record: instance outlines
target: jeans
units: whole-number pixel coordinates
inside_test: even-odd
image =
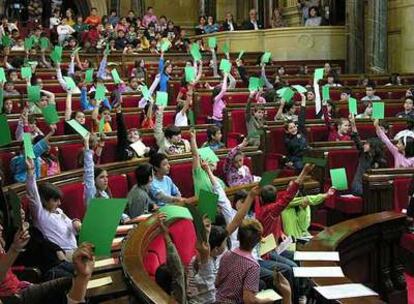
[[[21,303],[28,304],[40,304],[53,303],[58,304],[62,303],[67,303],[66,298],[66,293],[70,290],[72,283],[72,278],[61,278],[59,279],[53,280],[39,284],[34,284],[25,289],[20,293],[21,299]]]

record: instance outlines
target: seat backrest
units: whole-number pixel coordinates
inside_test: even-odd
[[[78,168],[78,160],[79,156],[82,152],[83,148],[83,145],[79,143],[72,143],[70,144],[65,144],[61,146],[60,147],[60,160],[61,168],[65,171],[72,170]]]
[[[347,176],[349,186],[351,185],[353,178],[355,174],[359,159],[359,152],[356,150],[335,150],[329,151],[327,157],[328,161],[329,169],[341,168],[345,168]]]
[[[65,213],[68,217],[73,219],[77,218],[82,220],[84,216],[86,210],[84,200],[84,186],[82,182],[78,182],[76,183],[72,183],[61,186],[60,189],[63,194],[63,199],[60,207]]]
[[[170,177],[179,189],[183,197],[190,197],[194,195],[194,189],[192,173],[192,162],[185,162],[183,163],[172,164],[170,170]]]
[[[105,141],[105,146],[102,152],[101,159],[101,164],[110,163],[118,161],[117,152],[117,143],[116,139],[112,140],[109,140]]]
[[[394,210],[397,212],[401,212],[402,209],[407,209],[409,201],[409,191],[411,186],[412,178],[402,177],[395,177],[394,180]]]
[[[5,181],[5,185],[7,185],[13,182],[13,178],[10,166],[10,162],[12,158],[16,155],[14,152],[6,151],[1,151],[0,154],[0,168],[2,169],[4,176]]]
[[[121,174],[123,175],[113,175],[109,176],[108,181],[108,182],[111,192],[113,198],[126,198],[128,193],[128,187],[127,178],[125,174]]]

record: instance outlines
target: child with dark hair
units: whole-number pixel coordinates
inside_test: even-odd
[[[364,106],[367,102],[380,101],[381,99],[379,96],[375,95],[375,92],[376,86],[374,82],[369,82],[365,88],[366,92],[366,96],[365,96],[360,100],[364,102]]]
[[[414,165],[414,138],[407,136],[403,137],[399,139],[396,145],[393,144],[387,136],[380,126],[379,120],[377,118],[374,122],[374,126],[376,130],[377,135],[380,139],[385,145],[393,156],[394,160],[394,168],[412,168]]]
[[[172,64],[170,60],[165,61],[163,52],[161,52],[161,54],[158,68],[158,72],[160,76],[159,91],[163,92],[167,92],[168,90],[168,83],[171,76],[170,75],[172,72],[172,68],[173,68]]]
[[[32,139],[40,135],[44,135],[42,131],[38,128],[36,116],[33,114],[29,114],[28,109],[24,108],[21,113],[15,133],[15,137],[17,141],[21,141],[22,139],[23,133],[30,133],[32,138]]]
[[[256,146],[260,146],[260,141],[261,137],[260,132],[264,133],[265,123],[265,107],[261,104],[255,104],[252,112],[251,105],[252,100],[257,92],[253,92],[250,93],[246,107],[246,123],[249,140],[249,145]]]
[[[281,99],[279,108],[276,114],[274,119],[276,120],[291,121],[295,122],[298,121],[298,116],[296,113],[296,107],[294,103],[292,102],[287,103],[282,97]]]
[[[215,125],[208,127],[206,133],[207,131],[207,142],[203,143],[202,147],[209,147],[214,151],[225,147],[225,144],[221,141],[222,137],[222,133],[220,128]]]
[[[403,118],[414,119],[414,98],[412,97],[405,97],[403,107],[404,109],[405,110],[396,114],[396,117],[401,118]]]
[[[53,176],[59,174],[60,174],[60,167],[58,158],[54,155],[50,153],[50,147],[49,145],[49,149],[42,154],[40,155],[41,177]],[[34,138],[33,143],[34,145],[38,142],[44,138],[44,136],[38,136]]]
[[[244,138],[243,142],[237,146],[232,149],[227,156],[223,170],[226,177],[227,184],[231,187],[251,183],[254,181],[254,177],[251,173],[249,168],[244,164],[244,156],[242,151],[242,147],[243,148],[247,147],[248,143],[248,139]]]
[[[224,102],[223,98],[227,90],[227,80],[228,76],[225,72],[224,75],[223,80],[221,88],[219,87],[214,87],[212,94],[213,109],[212,118],[212,122],[216,125],[221,128],[222,127],[223,119],[223,110],[225,109],[226,105],[225,100]]]
[[[337,121],[337,126],[334,125],[330,116],[328,113],[327,106],[323,104],[322,108],[322,112],[324,117],[325,124],[329,130],[328,141],[347,141],[351,140],[350,133],[350,123],[348,119],[344,118],[340,118],[338,122]]]

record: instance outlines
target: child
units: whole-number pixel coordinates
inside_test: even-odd
[[[8,114],[12,114],[13,112],[13,100],[11,99],[5,99],[3,104],[2,113],[7,115]]]
[[[58,159],[56,156],[50,153],[50,148],[49,146],[47,151],[40,155],[41,177],[53,176],[59,174],[60,174],[60,167]],[[34,137],[33,144],[35,144],[45,137],[41,136]]]
[[[212,122],[216,125],[221,128],[223,123],[223,111],[226,106],[226,104],[223,98],[227,90],[227,80],[228,76],[225,72],[221,89],[221,91],[219,87],[214,88],[212,93],[213,109]]]
[[[158,207],[164,206],[169,203],[181,203],[185,201],[181,196],[181,194],[179,190],[168,175],[170,170],[170,165],[168,159],[166,155],[161,153],[150,153],[150,157],[149,162],[153,167],[154,173],[152,181],[150,185],[150,192],[151,196],[154,200]]]
[[[287,152],[287,159],[286,166],[299,172],[303,168],[303,164],[302,159],[304,154],[308,149],[307,135],[305,123],[306,101],[305,95],[301,94],[302,97],[301,108],[298,120],[298,124],[292,121],[288,121],[285,125],[285,137],[284,141]]]
[[[31,135],[32,139],[40,135],[44,135],[42,131],[37,127],[37,121],[35,115],[28,115],[28,111],[25,107],[22,112],[15,132],[15,136],[17,141],[21,141],[22,139],[23,133],[30,133]]]
[[[298,121],[298,116],[296,113],[296,108],[293,102],[287,103],[286,102],[282,97],[281,99],[279,108],[276,114],[274,119],[276,120],[291,121],[295,122]]]
[[[165,53],[161,52],[160,60],[159,61],[158,72],[160,76],[159,85],[159,91],[163,92],[167,92],[168,90],[168,83],[171,76],[170,75],[172,72],[173,67],[171,62],[169,61],[164,62],[164,54]]]
[[[355,118],[360,119],[369,119],[371,118],[373,109],[372,102],[367,102],[366,105],[366,107],[363,113],[358,114]]]
[[[322,112],[324,117],[325,125],[327,126],[329,133],[328,137],[328,141],[350,141],[351,139],[350,134],[349,136],[350,130],[350,124],[349,120],[344,118],[340,118],[337,124],[337,127],[334,126],[332,122],[331,118],[328,113],[327,106],[326,104],[322,106]]]
[[[378,138],[369,138],[363,145],[360,139],[353,115],[351,113],[350,118],[352,128],[352,132],[351,137],[355,144],[359,152],[359,157],[358,166],[356,171],[352,182],[351,189],[352,194],[358,196],[362,196],[363,192],[363,188],[362,186],[363,180],[363,176],[367,170],[371,169],[382,168],[387,167],[387,163],[384,154],[384,146]]]
[[[74,119],[80,124],[87,130],[89,130],[89,128],[86,124],[86,120],[85,115],[82,111],[79,110],[72,112],[72,92],[68,91],[67,93],[66,100],[65,114],[64,133],[66,135],[71,134],[75,134],[76,132],[68,123],[69,120]]]
[[[412,97],[406,97],[404,101],[404,106],[403,104],[404,111],[400,112],[396,114],[396,117],[401,118],[405,118],[414,119],[414,98]]]
[[[393,155],[394,161],[394,168],[412,168],[414,165],[414,138],[406,136],[399,139],[396,145],[392,144],[391,142],[380,126],[378,118],[374,122],[374,126],[376,130],[377,135],[384,144],[385,144],[389,151]]]
[[[227,156],[223,170],[226,177],[227,184],[231,187],[251,183],[254,181],[254,178],[250,171],[250,170],[247,166],[243,164],[244,160],[244,155],[241,149],[247,146],[248,142],[247,138],[244,138],[243,142],[231,150]]]
[[[339,102],[346,103],[348,103],[349,98],[351,97],[352,91],[350,88],[346,87],[345,86],[342,90],[340,97],[340,98]]]
[[[208,127],[206,133],[207,131],[207,140],[202,146],[202,148],[207,147],[209,147],[214,151],[225,147],[225,143],[221,142],[222,137],[222,133],[220,128],[214,125]]]
[[[372,82],[366,86],[366,96],[361,99],[364,103],[364,104],[369,101],[371,102],[374,101],[380,101],[381,99],[380,97],[375,95],[375,84]]]
[[[3,93],[4,95],[4,97],[20,97],[20,95],[19,91],[16,90],[14,86],[14,82],[10,80],[5,83],[5,88]]]
[[[265,127],[265,109],[263,105],[259,104],[254,105],[253,114],[252,116],[251,103],[255,92],[251,92],[249,96],[248,101],[246,107],[246,123],[249,140],[249,145],[256,146],[260,146],[260,132],[263,132]]]
[[[142,58],[141,60],[136,60],[134,63],[134,68],[131,70],[130,77],[138,78],[136,79],[141,83],[145,82],[146,77],[146,73],[145,62]]]
[[[158,107],[158,111],[156,113],[156,120],[154,132],[154,136],[156,139],[157,144],[159,148],[159,153],[164,153],[168,155],[175,154],[180,154],[190,152],[190,146],[188,141],[181,138],[181,129],[175,126],[168,126],[163,132],[163,115],[164,107]]]
[[[67,260],[70,260],[74,251],[77,247],[76,235],[79,233],[81,226],[81,221],[78,219],[71,220],[59,207],[63,197],[61,192],[57,187],[50,183],[46,183],[40,184],[38,189],[35,176],[35,166],[33,160],[29,159],[26,161],[27,169],[27,180],[26,187],[29,200],[29,205],[33,222],[36,228],[40,230],[45,238],[51,242],[57,245],[64,250]]]
[[[158,108],[158,107],[153,101],[146,103],[143,113],[143,118],[141,124],[141,128],[146,129],[154,129],[155,125],[154,118],[155,120],[155,113],[157,112]]]
[[[104,120],[103,131],[101,132],[105,133],[112,132],[112,128],[111,123],[112,120],[111,113],[110,109],[105,106],[99,106],[94,109],[91,116],[94,123],[94,126],[97,133],[102,119]]]

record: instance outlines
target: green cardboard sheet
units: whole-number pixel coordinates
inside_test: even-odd
[[[202,58],[200,51],[199,46],[197,43],[193,43],[191,46],[190,52],[194,60],[197,61],[201,60]]]
[[[270,171],[264,172],[259,183],[259,186],[262,187],[272,184],[274,179],[278,177],[280,173],[280,171],[278,170],[274,171]]]
[[[21,202],[16,192],[11,189],[9,189],[8,194],[8,198],[9,204],[11,208],[12,214],[12,222],[14,229],[18,229],[22,227],[21,207]]]
[[[206,214],[211,221],[212,222],[214,222],[216,218],[217,211],[218,195],[214,193],[201,189],[199,193],[198,202],[198,209],[201,215],[203,216]]]
[[[167,40],[164,40],[161,45],[161,47],[160,47],[162,52],[167,52],[171,46],[171,42]]]
[[[293,97],[295,93],[290,87],[287,87],[283,92],[281,96],[287,103],[289,103]]]
[[[322,99],[325,100],[330,100],[330,87],[326,85],[322,87]]]
[[[211,163],[215,163],[219,162],[219,159],[213,150],[209,147],[206,147],[198,149],[198,152],[201,159],[207,162]]]
[[[89,131],[82,126],[79,122],[74,119],[67,121],[67,123],[79,134],[84,138],[89,134]]]
[[[95,95],[95,99],[97,100],[101,100],[101,101],[105,99],[106,89],[105,85],[101,84],[98,84],[96,87]]]
[[[186,66],[188,67],[185,67],[185,76],[186,82],[194,82],[196,77],[196,75],[195,68],[190,66]]]
[[[2,83],[6,82],[6,77],[5,75],[4,68],[0,68],[0,82],[4,82]]]
[[[98,131],[100,133],[104,133],[105,121],[104,117],[102,117],[99,122]]]
[[[147,86],[146,85],[142,85],[144,86],[141,86],[141,90],[142,94],[146,100],[151,100],[152,98],[149,90]]]
[[[357,100],[354,98],[350,97],[348,100],[348,103],[349,113],[356,115],[357,115],[358,110],[357,107]]]
[[[63,49],[61,46],[55,46],[53,50],[50,55],[50,58],[56,63],[57,63],[61,62]]]
[[[127,199],[113,199],[95,198],[90,201],[86,214],[83,220],[82,226],[79,237],[79,243],[86,242],[93,244],[95,247],[95,256],[110,256],[111,252],[111,245],[116,233],[116,230],[120,221],[122,214],[125,209],[127,203]]]
[[[168,93],[166,92],[157,91],[156,98],[156,105],[165,107],[166,106],[168,105]]]
[[[0,117],[0,135],[1,133],[0,140],[0,146],[8,145],[11,141],[11,134],[9,125],[7,120],[7,116],[3,114],[1,114]]]
[[[272,55],[271,52],[265,52],[262,56],[261,61],[263,63],[267,63],[265,64],[269,63],[269,61]]]
[[[166,216],[166,220],[169,221],[169,220],[181,218],[182,219],[188,219],[193,220],[192,216],[190,212],[187,208],[175,205],[167,205],[160,208],[159,211],[165,214]]]
[[[215,49],[217,45],[217,38],[215,37],[209,37],[208,40],[208,45],[210,49]]]
[[[331,182],[332,186],[336,188],[338,190],[347,190],[348,188],[348,184],[346,172],[345,168],[340,168],[336,169],[332,169],[330,170]]]
[[[112,77],[114,81],[115,84],[117,84],[121,83],[121,79],[119,75],[117,70],[115,68],[111,70]]]
[[[25,38],[24,41],[24,49],[26,50],[30,50],[32,48],[33,44],[33,42],[32,38]]]
[[[225,73],[230,73],[231,69],[231,65],[230,61],[226,59],[222,59],[220,63],[220,65],[219,69]]]
[[[194,126],[195,124],[195,120],[194,111],[190,109],[188,112],[187,116],[190,124],[190,126]]]
[[[94,70],[95,69],[91,68],[87,70],[86,69],[85,76],[85,82],[87,83],[91,83],[93,82],[93,78]]]
[[[75,56],[82,48],[80,47],[75,48],[72,52],[71,55],[71,56]]]
[[[50,43],[48,38],[46,37],[42,37],[39,42],[41,49],[46,49],[48,48]]]
[[[264,134],[264,130],[254,130],[253,132],[249,132],[247,136],[247,139],[257,138],[257,137],[262,135]]]
[[[76,87],[76,85],[73,79],[71,78],[73,77],[69,77],[65,76],[66,77],[63,77],[65,81],[67,88],[67,89],[72,90]]]
[[[322,168],[326,167],[327,161],[325,158],[321,158],[307,157],[303,157],[303,162],[304,164],[308,163],[310,164],[314,164],[319,167],[323,167]]]
[[[319,69],[315,69],[314,74],[314,80],[319,81],[319,80],[324,78],[324,69],[322,68],[317,68]]]
[[[40,99],[40,87],[36,85],[32,86],[28,86],[27,89],[27,93],[29,102],[38,102]]]
[[[229,47],[227,43],[225,43],[224,45],[223,43],[222,49],[223,53],[227,54],[228,52],[229,54]]]
[[[50,104],[45,107],[42,108],[42,114],[45,120],[49,125],[58,123],[59,121],[60,120],[54,104]]]
[[[308,90],[304,87],[300,85],[293,85],[292,87],[298,92],[302,94],[306,93],[307,91]]]
[[[244,54],[246,52],[243,50],[241,50],[239,54],[237,59],[240,60]]]
[[[190,204],[186,204],[185,206],[187,207],[193,218],[193,222],[198,240],[203,242],[207,242],[206,236],[206,232],[203,221],[203,218],[199,211],[195,206]]]
[[[372,105],[372,118],[375,119],[384,119],[384,112],[385,106],[384,102],[382,102],[374,101]]]
[[[26,79],[28,78],[29,80],[32,76],[32,70],[30,66],[26,67],[21,67],[21,77]]]
[[[2,38],[2,45],[5,47],[10,47],[11,45],[12,40],[11,39],[8,35],[3,35]]]
[[[34,159],[36,158],[34,153],[33,148],[31,134],[29,133],[24,133],[23,136],[23,141],[25,157],[27,160],[27,158]]]
[[[250,77],[249,80],[249,86],[248,88],[250,92],[256,91],[259,90],[260,86],[260,82],[259,78],[255,77]]]

